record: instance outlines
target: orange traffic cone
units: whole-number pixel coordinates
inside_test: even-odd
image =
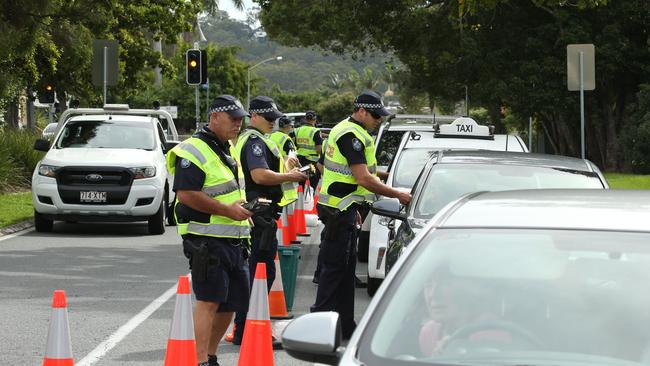
[[[273,319],[292,319],[294,315],[290,315],[287,311],[286,302],[283,286],[281,268],[277,252],[274,262],[276,271],[276,276],[269,292],[269,301],[270,317]]]
[[[297,240],[297,234],[295,222],[295,210],[296,204],[295,202],[287,206],[288,210],[287,211],[287,221],[289,229],[289,234],[290,242],[293,244],[300,244],[301,242]]]
[[[305,225],[304,196],[302,186],[298,186],[298,197],[294,214],[295,226],[297,235],[302,236],[307,236],[306,223]]]
[[[238,366],[274,366],[272,342],[272,334],[270,321],[266,279],[266,263],[257,263],[251,295],[239,357]]]
[[[283,240],[282,244],[286,246],[291,244],[291,236],[287,214],[288,207],[285,207],[279,220],[280,224],[281,222],[281,227],[279,226],[279,230],[281,228],[282,234]]]
[[[66,295],[64,290],[56,290],[53,295],[52,308],[52,316],[48,333],[46,350],[42,366],[73,366],[74,362],[72,354],[68,319]]]
[[[190,284],[188,276],[179,276],[175,307],[170,334],[167,345],[167,349],[165,357],[164,366],[197,366],[197,361],[196,346],[194,335],[194,329],[192,311]]]

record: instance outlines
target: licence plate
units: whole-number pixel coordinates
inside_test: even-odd
[[[106,202],[107,192],[91,191],[83,191],[81,192],[80,193],[80,201],[83,202]]]

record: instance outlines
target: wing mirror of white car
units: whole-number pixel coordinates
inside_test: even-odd
[[[50,144],[48,140],[42,139],[37,139],[34,143],[34,150],[46,152],[50,149]]]
[[[305,361],[325,364],[330,365],[336,365],[340,358],[339,348],[341,341],[341,327],[338,313],[334,312],[317,312],[304,315],[290,322],[282,332],[281,339],[283,347],[288,354],[297,359]]]
[[[401,212],[401,208],[399,200],[395,198],[386,198],[375,201],[371,206],[371,211],[375,214],[403,221],[407,220],[406,219],[406,215]]]

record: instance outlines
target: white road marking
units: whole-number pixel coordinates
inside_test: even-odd
[[[150,316],[176,293],[177,287],[177,283],[152,302],[139,313],[132,318],[114,333],[101,343],[80,361],[75,366],[90,366],[96,363],[129,334]]]
[[[33,231],[33,228],[28,228],[15,233],[9,234],[8,235],[0,236],[0,241],[2,241],[10,239]]]

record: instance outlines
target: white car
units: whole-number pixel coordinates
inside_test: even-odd
[[[461,117],[449,124],[441,125],[436,130],[432,127],[430,131],[412,131],[404,134],[395,156],[389,169],[389,176],[386,182],[388,185],[410,191],[418,175],[433,152],[445,149],[465,150],[472,149],[500,151],[528,152],[527,148],[519,136],[500,134],[492,134],[488,126],[480,125],[471,118]],[[362,229],[368,231],[368,282],[367,291],[371,296],[375,293],[385,276],[385,257],[390,232],[388,227],[380,224],[381,217],[369,213],[364,222]]]
[[[160,110],[134,110],[125,105],[107,105],[100,109],[70,109],[63,113],[57,127],[52,144],[45,140],[37,140],[34,149],[47,152],[34,171],[32,179],[32,192],[36,230],[40,232],[52,232],[54,220],[78,222],[98,221],[103,222],[130,222],[147,221],[150,234],[164,234],[166,213],[171,214],[170,205],[173,201],[170,186],[170,177],[166,168],[165,152],[177,144],[178,135],[172,118],[168,112]],[[165,119],[169,140],[161,124],[161,119]]]

